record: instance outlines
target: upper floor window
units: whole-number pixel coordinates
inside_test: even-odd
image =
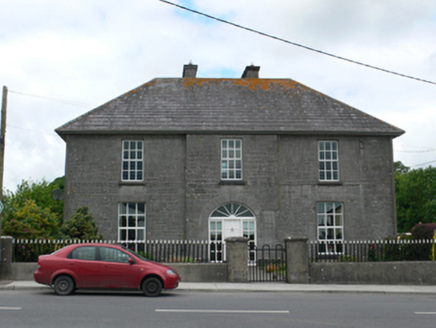
[[[339,181],[339,170],[338,147],[338,141],[319,141],[318,145],[319,163],[319,181]]]
[[[242,180],[242,140],[238,139],[222,139],[221,142],[221,180]]]
[[[143,141],[127,141],[123,141],[122,158],[122,181],[143,181]]]

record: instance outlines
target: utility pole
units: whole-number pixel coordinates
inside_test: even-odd
[[[7,98],[8,90],[6,86],[3,86],[3,95],[2,99],[1,116],[1,121],[0,144],[0,191],[1,189],[0,197],[0,201],[2,201],[3,197],[3,185],[4,167],[4,163],[5,143],[6,125],[7,103]],[[0,223],[0,228],[1,226],[1,221]]]
[[[5,143],[6,127],[6,123],[7,101],[7,96],[8,90],[6,86],[3,86],[3,91],[1,111],[1,121],[0,144],[0,237],[1,239],[2,225],[2,221],[3,217],[1,212],[3,211],[3,206],[2,202],[3,198],[3,187],[4,165]],[[0,267],[2,262],[1,245],[1,241],[0,244]]]

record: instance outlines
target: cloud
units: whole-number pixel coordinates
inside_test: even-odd
[[[0,84],[7,85],[9,90],[4,187],[13,190],[22,179],[53,179],[64,174],[65,142],[54,133],[54,129],[82,114],[156,77],[181,77],[183,65],[191,61],[199,65],[198,77],[240,77],[246,65],[253,63],[261,66],[260,76],[267,78],[290,78],[406,130],[406,134],[395,140],[395,158],[410,166],[436,160],[436,152],[407,153],[403,151],[433,149],[436,136],[433,126],[436,119],[436,86],[399,77],[355,65],[242,30],[193,14],[155,0],[108,1],[82,0],[64,2],[49,0],[17,0],[12,2],[0,0]],[[321,50],[394,71],[431,80],[436,76],[436,44],[433,37],[436,26],[436,9],[432,0],[345,1],[305,0],[278,0],[274,1],[244,0],[203,1],[191,0],[178,3],[266,33]]]

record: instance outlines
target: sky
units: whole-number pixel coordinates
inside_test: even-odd
[[[53,130],[104,103],[157,77],[181,77],[184,65],[191,62],[198,65],[197,77],[214,78],[240,78],[245,67],[252,64],[260,67],[260,78],[290,78],[406,131],[404,135],[394,139],[394,160],[413,168],[436,166],[436,3],[432,0],[368,0],[362,1],[324,0],[208,0],[170,1],[210,15],[308,47],[398,73],[433,82],[427,83],[383,72],[318,53],[209,19],[156,0],[77,0],[71,1],[49,0],[0,0],[0,86],[8,87],[4,179],[4,189],[14,192],[22,180],[49,181],[64,175],[66,144]]]

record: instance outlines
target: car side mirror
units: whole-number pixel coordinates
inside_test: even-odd
[[[129,264],[133,264],[136,262],[131,258],[129,256],[128,262]]]

